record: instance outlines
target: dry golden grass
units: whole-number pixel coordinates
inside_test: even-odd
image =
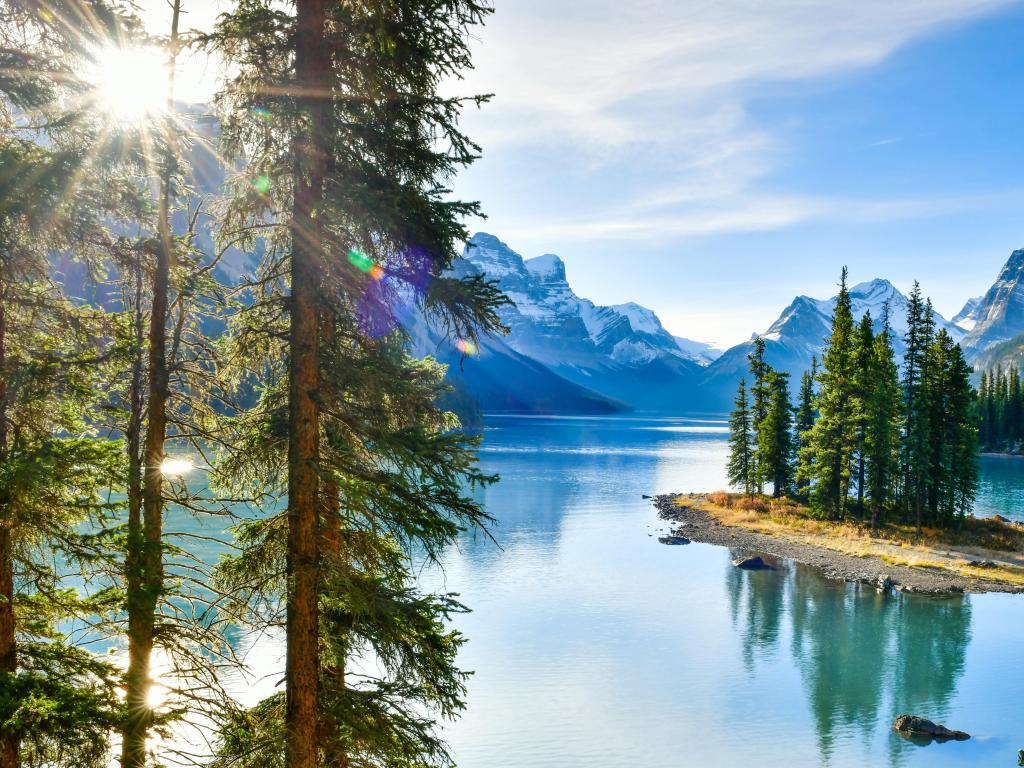
[[[857,521],[834,522],[820,518],[807,506],[788,498],[750,497],[719,491],[705,496],[684,496],[677,500],[678,505],[696,507],[714,516],[721,524],[788,538],[858,557],[877,557],[893,565],[940,569],[966,577],[1024,585],[1024,529],[998,520],[968,518],[960,531],[926,528],[918,535],[913,525],[883,524],[873,535],[868,524]],[[995,567],[980,567],[969,563],[984,560],[996,561]]]

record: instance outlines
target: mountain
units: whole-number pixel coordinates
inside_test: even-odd
[[[994,284],[981,299],[974,310],[974,324],[962,343],[970,359],[976,358],[987,349],[1024,333],[1024,248],[1013,252],[1001,270]]]
[[[820,358],[823,345],[830,332],[832,319],[837,297],[824,300],[799,295],[763,334],[766,360],[776,369],[788,372],[794,382],[809,367],[814,356]],[[881,328],[883,314],[887,305],[896,353],[901,356],[904,349],[903,337],[907,330],[906,315],[908,299],[886,279],[876,279],[851,287],[850,292],[853,314],[856,322],[869,310],[877,332]],[[701,386],[708,398],[719,407],[727,407],[739,379],[747,373],[747,355],[752,351],[755,336],[748,341],[730,348],[709,366]],[[944,327],[956,341],[964,337],[964,330],[932,311],[936,327]]]
[[[709,365],[721,356],[724,350],[710,343],[696,341],[682,337],[674,336],[675,341],[682,351],[699,364],[704,365]]]
[[[983,298],[982,296],[968,299],[964,306],[950,321],[967,332],[971,331],[977,323],[978,315],[978,307]]]
[[[564,263],[553,253],[526,260],[492,234],[478,233],[471,238],[454,270],[456,275],[479,273],[495,281],[515,304],[501,308],[501,319],[512,331],[503,341],[514,351],[545,366],[560,377],[613,400],[624,402],[639,410],[685,410],[692,404],[697,384],[714,353],[711,345],[676,340],[663,326],[654,312],[635,303],[601,306],[575,294],[568,283]]]

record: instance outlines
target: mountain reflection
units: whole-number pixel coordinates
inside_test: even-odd
[[[949,714],[950,704],[964,670],[966,649],[970,640],[971,607],[969,596],[938,597],[879,595],[873,587],[824,579],[813,568],[784,562],[778,570],[751,572],[727,565],[726,586],[732,620],[741,640],[740,651],[744,665],[751,672],[758,659],[777,656],[788,629],[789,650],[802,679],[805,696],[816,730],[821,762],[827,765],[845,740],[853,739],[864,744],[886,738],[890,766],[901,766],[915,746],[890,730],[891,721],[901,712],[915,713],[941,723]]]

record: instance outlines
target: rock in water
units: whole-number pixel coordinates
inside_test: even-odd
[[[969,734],[961,731],[951,730],[942,725],[938,725],[928,719],[906,714],[901,714],[895,720],[893,728],[901,734],[911,736],[928,736],[940,741],[953,740],[966,740],[970,738]]]
[[[662,536],[658,539],[660,543],[668,545],[685,545],[691,543],[689,539],[685,537],[673,534],[673,535]]]
[[[733,565],[739,568],[750,570],[774,570],[774,567],[765,562],[761,556],[753,556],[752,557],[740,558],[733,560]]]

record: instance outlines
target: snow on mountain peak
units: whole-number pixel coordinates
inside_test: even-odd
[[[547,254],[526,260],[493,235],[478,232],[468,241],[463,257],[465,263],[498,282],[499,286],[516,305],[501,310],[503,322],[512,330],[508,343],[517,351],[552,365],[569,365],[581,369],[612,364],[635,366],[664,356],[706,364],[709,345],[697,352],[681,346],[664,328],[654,312],[633,302],[608,307],[598,306],[575,295],[567,281],[564,261],[554,254]]]
[[[539,276],[552,277],[561,280],[566,280],[565,266],[561,258],[553,254],[545,254],[540,256],[525,260],[524,265],[528,271]]]

